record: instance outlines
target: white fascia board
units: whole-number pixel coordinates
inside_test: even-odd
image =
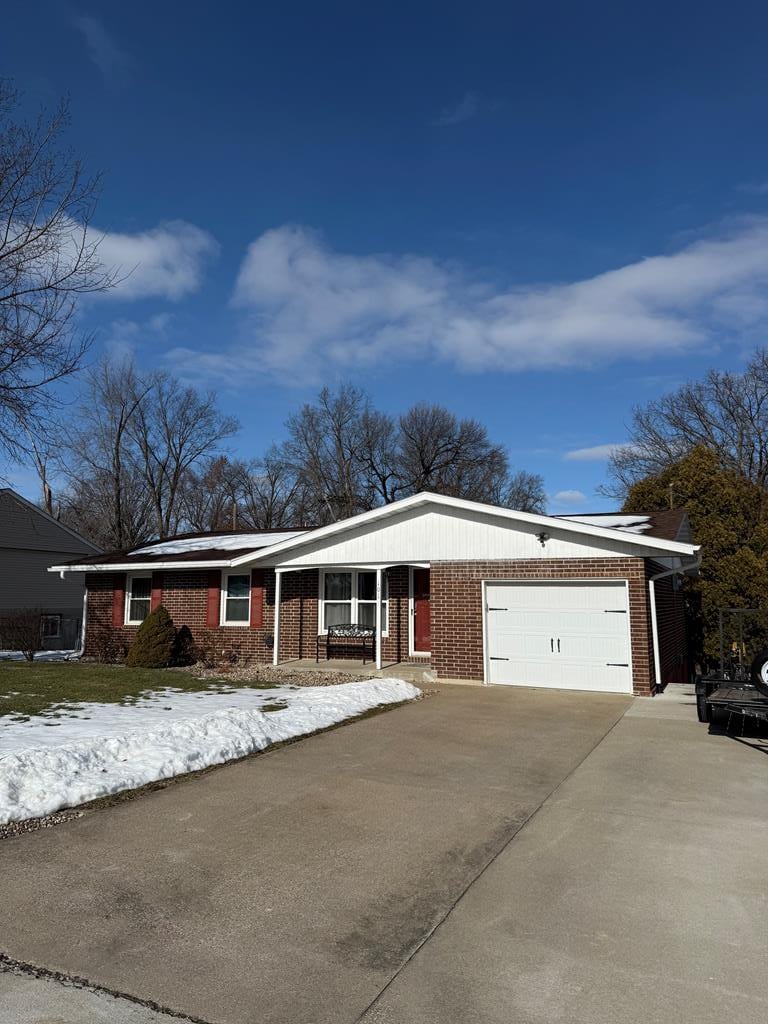
[[[112,571],[124,571],[129,573],[137,571],[154,570],[209,568],[230,568],[233,564],[232,560],[218,561],[162,562],[111,563],[71,565],[73,564],[55,565],[48,568],[47,572],[74,573],[90,572],[94,573]]]
[[[275,556],[350,530],[394,516],[411,508],[428,505],[443,506],[474,514],[537,526],[547,530],[600,538],[645,549],[693,557],[699,550],[699,546],[678,542],[645,537],[615,529],[595,526],[540,514],[520,512],[486,504],[425,492],[401,500],[335,523],[309,531],[296,538],[279,543],[260,553],[246,554],[232,560],[234,566],[261,561],[270,560]]]

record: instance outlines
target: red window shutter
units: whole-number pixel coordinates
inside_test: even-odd
[[[125,614],[126,573],[116,573],[114,577],[113,586],[112,621],[113,627],[120,627],[124,626]]]
[[[151,584],[151,599],[150,610],[153,611],[162,604],[163,596],[163,572],[157,571],[152,573]]]
[[[210,570],[208,576],[207,605],[206,624],[207,628],[215,628],[219,626],[220,622],[221,570]]]
[[[264,569],[253,569],[251,573],[251,592],[250,615],[250,626],[253,628],[261,628],[263,624],[264,586]]]

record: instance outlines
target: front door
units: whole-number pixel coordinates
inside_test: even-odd
[[[414,568],[412,572],[413,588],[412,602],[413,634],[413,652],[419,654],[428,654],[431,650],[430,584],[430,569]]]

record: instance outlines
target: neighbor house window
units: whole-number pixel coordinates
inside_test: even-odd
[[[61,615],[53,614],[46,614],[41,617],[41,635],[44,640],[49,639],[59,639],[61,635]]]
[[[150,613],[151,605],[151,576],[135,576],[129,575],[127,579],[126,600],[126,624],[136,625],[141,624]]]
[[[375,571],[361,570],[347,570],[345,571],[329,571],[321,573],[321,586],[320,595],[321,609],[320,620],[322,633],[326,633],[329,626],[333,625],[353,623],[375,627],[375,599],[376,577]],[[382,633],[386,636],[388,620],[388,599],[387,576],[382,574]]]
[[[224,576],[222,588],[222,625],[248,625],[250,621],[250,595],[251,583],[250,574],[228,574]]]

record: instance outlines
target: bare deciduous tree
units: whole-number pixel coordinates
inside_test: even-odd
[[[238,425],[236,418],[222,415],[216,404],[216,396],[211,392],[201,395],[193,387],[184,387],[168,374],[156,373],[150,376],[146,397],[139,402],[129,422],[128,430],[138,455],[138,464],[153,507],[155,532],[161,539],[177,532],[183,520],[182,483],[186,473],[202,460],[220,449],[222,443],[236,432]]]
[[[0,450],[13,459],[23,452],[25,438],[45,435],[51,408],[56,398],[52,385],[78,371],[90,339],[77,330],[73,317],[78,296],[107,289],[114,283],[114,276],[103,269],[98,258],[98,240],[89,229],[99,187],[98,177],[87,178],[79,161],[59,146],[69,116],[64,104],[51,117],[40,116],[33,125],[14,119],[18,97],[8,83],[0,81]]]
[[[282,527],[301,526],[311,521],[308,512],[305,487],[290,465],[283,459],[279,450],[273,447],[262,460],[243,466],[239,480],[238,492],[240,504],[240,520],[243,525],[255,529],[276,529]]]
[[[507,455],[503,447],[490,441],[485,426],[472,419],[460,419],[439,405],[418,404],[397,419],[374,409],[363,391],[347,383],[334,392],[323,389],[316,404],[307,404],[288,421],[289,438],[282,447],[273,451],[273,468],[280,466],[282,481],[293,480],[298,493],[292,497],[294,514],[300,503],[305,523],[320,524],[334,521],[420,491],[429,490],[471,500],[496,502],[528,511],[543,511],[545,503],[542,478],[528,473],[510,474]]]
[[[232,461],[223,455],[206,458],[198,469],[190,468],[183,479],[182,516],[185,527],[198,532],[237,529],[241,519],[239,504],[243,476],[247,471],[245,464],[237,460]]]
[[[152,537],[167,537],[189,522],[191,481],[203,472],[238,425],[235,420],[220,413],[213,394],[200,395],[193,389],[184,387],[164,373],[139,374],[130,362],[115,364],[105,361],[89,373],[87,393],[78,415],[76,429],[71,432],[62,464],[69,482],[61,500],[62,517],[106,549],[125,549]],[[198,487],[204,491],[208,481],[198,479]]]
[[[152,534],[151,505],[131,442],[129,428],[137,409],[150,392],[150,383],[140,380],[131,362],[113,363],[105,360],[89,372],[84,397],[75,417],[75,426],[66,440],[66,454],[63,462],[68,485],[61,498],[61,515],[64,520],[87,535],[101,548],[122,550],[140,543]]]
[[[712,370],[700,381],[685,384],[677,390],[634,411],[628,444],[615,451],[608,466],[612,485],[605,489],[614,496],[624,497],[636,481],[660,474],[698,446],[702,446],[718,455],[724,468],[733,469],[764,489],[768,486],[768,351],[760,348],[752,357],[743,373],[737,374]]]

